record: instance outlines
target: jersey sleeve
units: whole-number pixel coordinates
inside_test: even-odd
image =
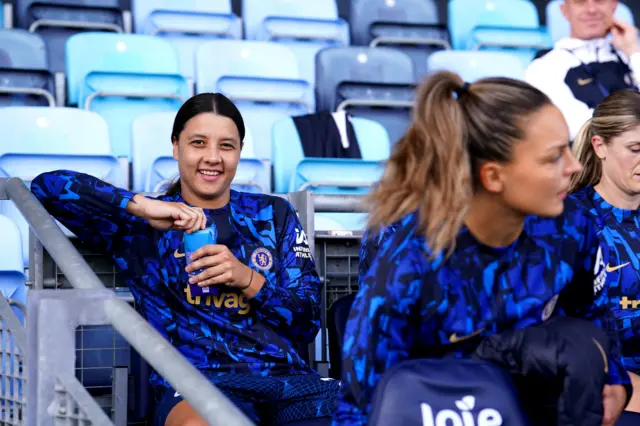
[[[342,361],[343,373],[334,425],[366,425],[375,388],[384,372],[394,365],[408,359],[420,330],[436,329],[432,320],[440,299],[436,292],[437,287],[424,284],[429,268],[424,246],[410,236],[405,237],[395,234],[379,245],[372,243],[377,236],[370,236],[363,243],[363,259],[370,262],[369,270],[358,279],[360,288],[351,309],[345,333]]]
[[[627,398],[631,398],[632,390],[630,378],[623,365],[621,357],[621,350],[617,326],[613,312],[610,307],[609,290],[607,283],[606,270],[607,248],[600,244],[595,226],[590,219],[585,217],[586,226],[578,233],[583,236],[579,258],[579,263],[576,267],[576,272],[572,281],[562,294],[561,303],[562,308],[568,315],[585,318],[592,321],[606,332],[610,340],[610,352],[607,357],[609,366],[607,383],[613,385],[623,385],[627,390]]]
[[[123,239],[132,234],[134,226],[145,222],[126,211],[126,206],[133,198],[134,194],[106,183],[92,176],[67,170],[59,170],[41,174],[34,179],[31,184],[31,190],[51,215],[58,220],[84,242],[88,244],[97,251],[114,253],[119,250],[119,246],[124,243]]]
[[[290,204],[286,202],[286,211],[284,223],[279,233],[278,242],[279,261],[280,267],[277,273],[270,271],[263,272],[265,279],[263,286],[253,299],[259,319],[275,328],[283,335],[297,342],[309,343],[314,339],[320,328],[320,315],[321,311],[320,294],[321,284],[311,252],[306,235],[294,209]]]

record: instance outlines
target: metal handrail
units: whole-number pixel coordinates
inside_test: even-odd
[[[241,426],[253,425],[251,421],[190,363],[164,338],[126,302],[117,297],[104,301],[104,311],[111,324],[150,365],[169,382],[210,425]],[[0,179],[0,199],[4,195],[14,203],[33,231],[74,288],[99,290],[106,288],[91,268],[38,200],[27,188],[22,180],[17,178]]]

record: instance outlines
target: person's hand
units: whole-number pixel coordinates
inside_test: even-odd
[[[205,245],[192,254],[192,263],[185,269],[189,273],[201,269],[205,269],[201,273],[189,280],[189,284],[197,284],[200,286],[206,286],[223,284],[232,287],[243,289],[248,288],[251,283],[253,275],[257,275],[252,270],[237,259],[225,245]]]
[[[618,20],[614,19],[612,29],[611,27],[612,43],[615,48],[625,53],[629,57],[635,53],[640,52],[640,44],[638,39],[639,35],[637,28],[631,24]]]
[[[127,204],[127,211],[148,221],[153,228],[160,230],[168,230],[170,229],[183,230],[188,233],[197,231],[206,227],[206,216],[201,208],[190,207],[183,203],[169,202],[151,199],[138,195]]]
[[[626,391],[623,385],[605,385],[603,391],[603,405],[604,409],[603,426],[614,426],[624,409],[626,401]]]

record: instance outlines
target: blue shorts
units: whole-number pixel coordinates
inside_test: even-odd
[[[213,384],[224,394],[250,419],[257,425],[267,425],[271,426],[284,425],[311,419],[330,418],[335,410],[337,393],[340,381],[313,375],[279,376],[262,377],[244,374],[234,374],[212,377]],[[156,408],[154,426],[163,426],[171,410],[183,399],[181,394],[170,388],[161,396]]]

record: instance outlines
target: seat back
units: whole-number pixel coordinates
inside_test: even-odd
[[[211,0],[204,2],[200,0],[186,0],[177,2],[173,0],[136,0],[133,4],[133,18],[136,33],[161,36],[171,41],[179,56],[181,74],[191,80],[195,79],[194,60],[197,49],[202,43],[208,40],[221,38],[242,39],[242,22],[232,11],[230,0]]]
[[[313,88],[315,81],[315,57],[318,51],[331,46],[344,46],[349,45],[350,38],[348,24],[338,17],[337,7],[334,0],[318,0],[311,2],[292,2],[288,0],[244,0],[243,5],[243,15],[247,39],[278,42],[289,47],[297,58],[300,76],[304,80]],[[307,94],[307,100],[313,111],[315,102],[313,91],[309,90]]]
[[[39,35],[20,29],[0,30],[0,106],[22,105],[27,106],[55,106],[53,79],[48,69],[47,53],[43,39]]]
[[[134,118],[145,113],[165,111],[177,111],[184,101],[189,98],[190,90],[184,77],[179,74],[179,68],[175,51],[170,43],[162,38],[142,35],[95,33],[77,34],[69,39],[67,51],[68,77],[68,98],[70,103],[99,113],[109,123],[113,153],[118,156],[129,157],[131,148],[131,123]]]
[[[272,143],[274,179],[276,193],[285,193],[291,191],[298,166],[304,159],[304,154],[299,136],[293,119],[289,117],[276,123],[272,130]],[[361,118],[350,118],[357,139],[363,160],[378,162],[386,160],[389,155],[390,147],[388,134],[384,128],[377,122]]]
[[[40,173],[58,169],[69,169],[91,174],[102,179],[123,187],[126,177],[119,167],[118,161],[112,154],[106,122],[96,113],[70,108],[7,107],[0,109],[0,126],[3,130],[3,141],[8,142],[0,144],[0,177],[20,177],[28,182]],[[18,226],[22,235],[23,259],[26,266],[28,262],[28,226],[12,202],[2,202],[2,212],[13,220]]]
[[[449,31],[451,35],[452,44],[454,49],[472,49],[474,42],[472,36],[474,28],[483,27],[536,29],[540,26],[537,10],[534,4],[527,0],[451,0],[448,5],[449,11]]]
[[[300,79],[296,57],[290,49],[278,43],[270,43],[254,41],[224,40],[206,42],[198,50],[196,61],[196,78],[198,82],[198,93],[209,92],[221,92],[231,98],[240,110],[247,126],[251,128],[255,139],[255,156],[261,159],[271,159],[270,135],[273,124],[284,117],[308,113],[309,107],[304,100],[309,87],[307,83]],[[216,60],[223,57],[224,61]]]
[[[329,308],[327,314],[328,343],[329,347],[330,377],[340,380],[342,376],[342,351],[346,326],[350,310],[357,294],[353,293],[336,300]]]
[[[448,358],[449,359],[417,359],[401,362],[385,372],[375,389],[368,425],[382,425],[396,424],[406,426],[471,425],[489,425],[528,426],[529,424],[518,399],[516,390],[507,372],[488,362],[476,360]]]
[[[17,26],[41,34],[46,41],[51,72],[65,72],[65,51],[67,39],[73,35],[86,31],[104,31],[123,32],[122,9],[120,0],[16,0],[16,6]]]
[[[392,142],[398,140],[405,132],[410,122],[415,90],[415,76],[411,58],[396,49],[384,48],[338,47],[321,50],[316,57],[316,107],[318,111],[346,110],[356,117],[368,118],[377,121],[385,127]]]
[[[390,25],[408,24],[408,26],[414,26],[429,24],[437,24],[440,22],[438,14],[438,7],[435,1],[431,0],[409,0],[383,1],[357,0],[350,1],[350,9],[349,16],[352,34],[352,41],[354,45],[364,46],[368,46],[371,41],[374,28],[382,23]]]
[[[551,38],[554,42],[560,39],[570,36],[570,27],[569,23],[563,15],[560,7],[564,0],[551,0],[546,7],[546,22]],[[618,6],[615,12],[614,17],[624,22],[634,24],[635,22],[633,14],[630,8],[622,2],[618,2]]]
[[[432,54],[428,61],[428,72],[432,73],[443,70],[450,71],[459,74],[464,81],[471,82],[488,77],[506,77],[520,80],[524,80],[525,69],[522,63],[518,57],[504,52],[474,51],[443,51]]]

